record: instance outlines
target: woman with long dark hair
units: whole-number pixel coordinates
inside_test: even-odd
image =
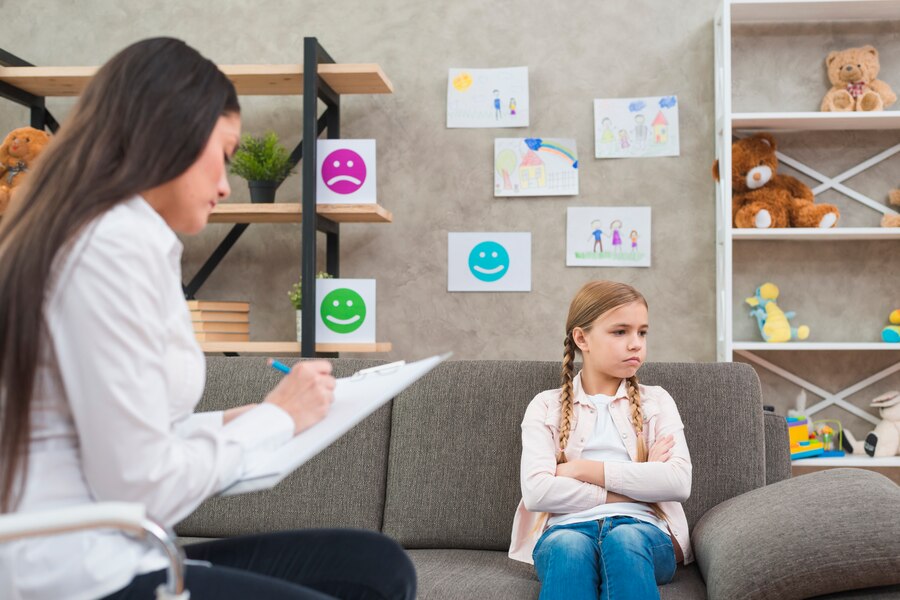
[[[0,512],[24,512],[112,500],[140,502],[160,522],[170,527],[192,512],[203,500],[241,478],[244,454],[258,447],[281,444],[326,416],[336,383],[327,361],[305,361],[295,366],[261,402],[219,413],[192,414],[204,388],[205,360],[194,338],[181,287],[181,245],[176,235],[200,232],[217,202],[230,194],[225,168],[240,139],[240,110],[234,86],[214,64],[179,40],[158,38],[135,43],[115,56],[95,74],[69,118],[46,150],[0,226]],[[187,566],[186,581],[193,598],[413,598],[416,574],[401,547],[379,533],[325,530],[276,533],[188,546],[187,556],[213,562],[213,567]],[[95,530],[0,545],[0,597],[16,599],[150,598],[165,576],[165,557],[123,534]]]

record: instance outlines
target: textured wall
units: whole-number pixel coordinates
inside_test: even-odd
[[[615,278],[632,282],[648,296],[655,321],[650,353],[657,360],[714,360],[714,187],[708,173],[713,157],[712,28],[713,0],[682,5],[657,2],[543,2],[532,0],[507,5],[466,0],[436,4],[412,0],[381,1],[221,2],[213,14],[200,1],[125,2],[117,9],[97,0],[56,4],[52,11],[6,2],[0,27],[6,49],[36,64],[97,64],[131,41],[159,33],[182,37],[218,63],[302,62],[302,37],[314,34],[338,62],[379,62],[397,90],[390,96],[352,96],[343,98],[342,136],[378,139],[378,196],[395,217],[393,225],[342,225],[342,276],[378,279],[378,339],[393,342],[395,357],[420,356],[452,348],[458,358],[559,358],[566,310],[573,293],[589,278]],[[292,339],[295,319],[285,293],[299,270],[299,226],[257,225],[251,226],[197,297],[251,300],[252,339]],[[639,160],[598,161],[593,158],[593,98],[677,94],[681,103],[682,157]],[[565,207],[603,205],[652,205],[655,252],[651,269],[565,268]],[[493,194],[493,138],[525,135],[575,137],[582,158],[580,196],[542,199],[494,199]],[[531,231],[533,235],[533,291],[529,293],[479,294],[446,292],[447,231]],[[527,129],[446,130],[447,67],[520,66],[530,66],[531,127]],[[300,98],[250,98],[243,99],[244,131],[259,132],[272,127],[292,145],[301,139]],[[186,240],[185,274],[192,275],[229,227],[215,224],[197,238]],[[7,130],[26,118],[25,110],[0,105],[0,129]],[[300,177],[296,174],[281,187],[279,199],[299,198]],[[246,201],[245,183],[235,177],[233,201]],[[51,103],[60,119],[70,103],[54,99]]]
[[[196,0],[109,3],[98,0],[16,3],[0,0],[2,47],[38,65],[99,64],[128,43],[152,35],[180,36],[218,63],[301,63],[303,36],[314,35],[339,62],[378,62],[396,87],[392,96],[354,96],[343,99],[342,136],[378,139],[379,197],[395,216],[394,224],[342,226],[342,276],[378,279],[378,339],[394,343],[393,357],[413,357],[453,349],[458,358],[559,359],[567,302],[587,279],[610,278],[631,282],[647,295],[651,308],[651,360],[715,360],[714,192],[709,170],[713,157],[713,0],[675,3],[646,0],[492,3],[469,0],[441,3],[406,0],[358,2],[342,0],[236,2],[227,0],[212,5]],[[856,339],[860,327],[846,318],[849,311],[863,312],[866,335],[875,336],[895,299],[893,243],[820,245],[746,243],[736,249],[736,300],[767,278],[778,278],[786,304],[812,325],[816,339]],[[887,26],[744,28],[735,43],[736,110],[814,110],[827,87],[822,63],[829,48],[860,43],[891,28]],[[199,294],[201,298],[250,300],[253,340],[292,339],[295,319],[285,292],[299,272],[299,226],[252,225]],[[565,208],[592,205],[650,205],[653,209],[654,250],[651,269],[565,268]],[[677,94],[680,100],[681,157],[600,161],[593,158],[592,98]],[[496,199],[492,196],[492,140],[525,135],[575,137],[581,154],[580,196],[570,198]],[[531,231],[533,235],[533,289],[532,293],[450,294],[446,291],[447,231]],[[445,129],[446,68],[518,66],[530,66],[531,124],[530,129],[452,130]],[[783,135],[783,145],[832,174],[896,141],[888,134]],[[243,99],[244,131],[258,133],[272,127],[292,146],[301,139],[300,97]],[[830,390],[875,371],[880,358],[860,355],[827,358],[842,364],[806,374]],[[196,238],[186,240],[184,271],[191,276],[229,228],[214,224]],[[860,185],[860,190],[880,199],[896,179],[897,156]],[[845,210],[844,225],[875,225],[878,216],[827,194]],[[765,377],[767,400],[784,407],[797,392]],[[0,106],[0,132],[26,121],[25,111],[4,102]],[[791,368],[820,367],[822,354],[803,361],[787,353],[774,357]],[[738,339],[755,339],[743,307],[735,304]],[[291,177],[280,190],[280,201],[299,197],[300,176]],[[72,101],[54,98],[49,105],[63,119]],[[243,180],[234,178],[234,202],[248,199]],[[900,87],[900,60],[884,69]]]

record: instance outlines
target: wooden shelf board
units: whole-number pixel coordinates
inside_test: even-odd
[[[865,113],[861,112],[842,113],[830,112],[772,112],[750,113],[731,113],[732,129],[737,130],[747,129],[786,130],[873,130],[900,129],[900,110],[887,110],[885,111]]]
[[[855,454],[842,457],[814,457],[799,459],[792,461],[792,467],[813,467],[820,466],[843,467],[900,467],[900,456],[884,457],[871,457],[867,455],[858,455]]]
[[[778,343],[756,342],[734,342],[732,348],[736,351],[856,351],[900,351],[900,344],[877,342],[800,342]]]
[[[770,0],[731,0],[732,23],[776,22],[781,23],[795,22],[860,21],[900,20],[900,3],[896,0],[794,0],[790,1]]]
[[[204,353],[221,353],[230,352],[246,354],[259,353],[279,355],[300,353],[300,343],[287,341],[289,342],[199,342]],[[316,344],[316,351],[324,353],[383,353],[392,351],[392,344],[388,342],[345,344],[322,343]]]
[[[274,203],[270,204],[248,203],[224,203],[216,206],[209,218],[209,223],[300,223],[302,219],[301,203]],[[339,223],[390,223],[393,219],[392,213],[379,204],[318,204],[316,213],[320,216]]]
[[[874,240],[900,240],[900,228],[863,227],[851,228],[842,228],[838,227],[829,229],[807,228],[750,229],[732,229],[731,234],[734,241],[749,240],[763,240],[818,241]]]
[[[38,96],[79,96],[99,67],[81,66],[47,66],[43,67],[0,67],[0,80]],[[303,88],[303,70],[301,64],[273,64],[269,65],[223,65],[219,67],[234,83],[239,95],[301,95]],[[322,64],[318,71],[323,81],[339,94],[387,94],[393,92],[393,86],[378,64]]]

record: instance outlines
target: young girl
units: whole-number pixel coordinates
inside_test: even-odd
[[[567,319],[561,389],[543,391],[530,402],[522,423],[521,500],[514,521],[509,557],[534,564],[542,584],[541,599],[631,599],[660,598],[657,587],[672,580],[678,562],[690,563],[692,557],[685,514],[680,503],[690,496],[691,463],[678,411],[672,398],[663,388],[640,385],[635,375],[645,359],[649,315],[645,298],[629,285],[607,281],[594,281],[584,286],[572,301]],[[583,369],[573,377],[575,350],[583,355]]]

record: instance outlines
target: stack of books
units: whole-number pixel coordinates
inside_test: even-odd
[[[190,311],[193,328],[197,341],[225,341],[244,342],[249,341],[249,303],[243,302],[209,301],[188,300],[187,304]]]

